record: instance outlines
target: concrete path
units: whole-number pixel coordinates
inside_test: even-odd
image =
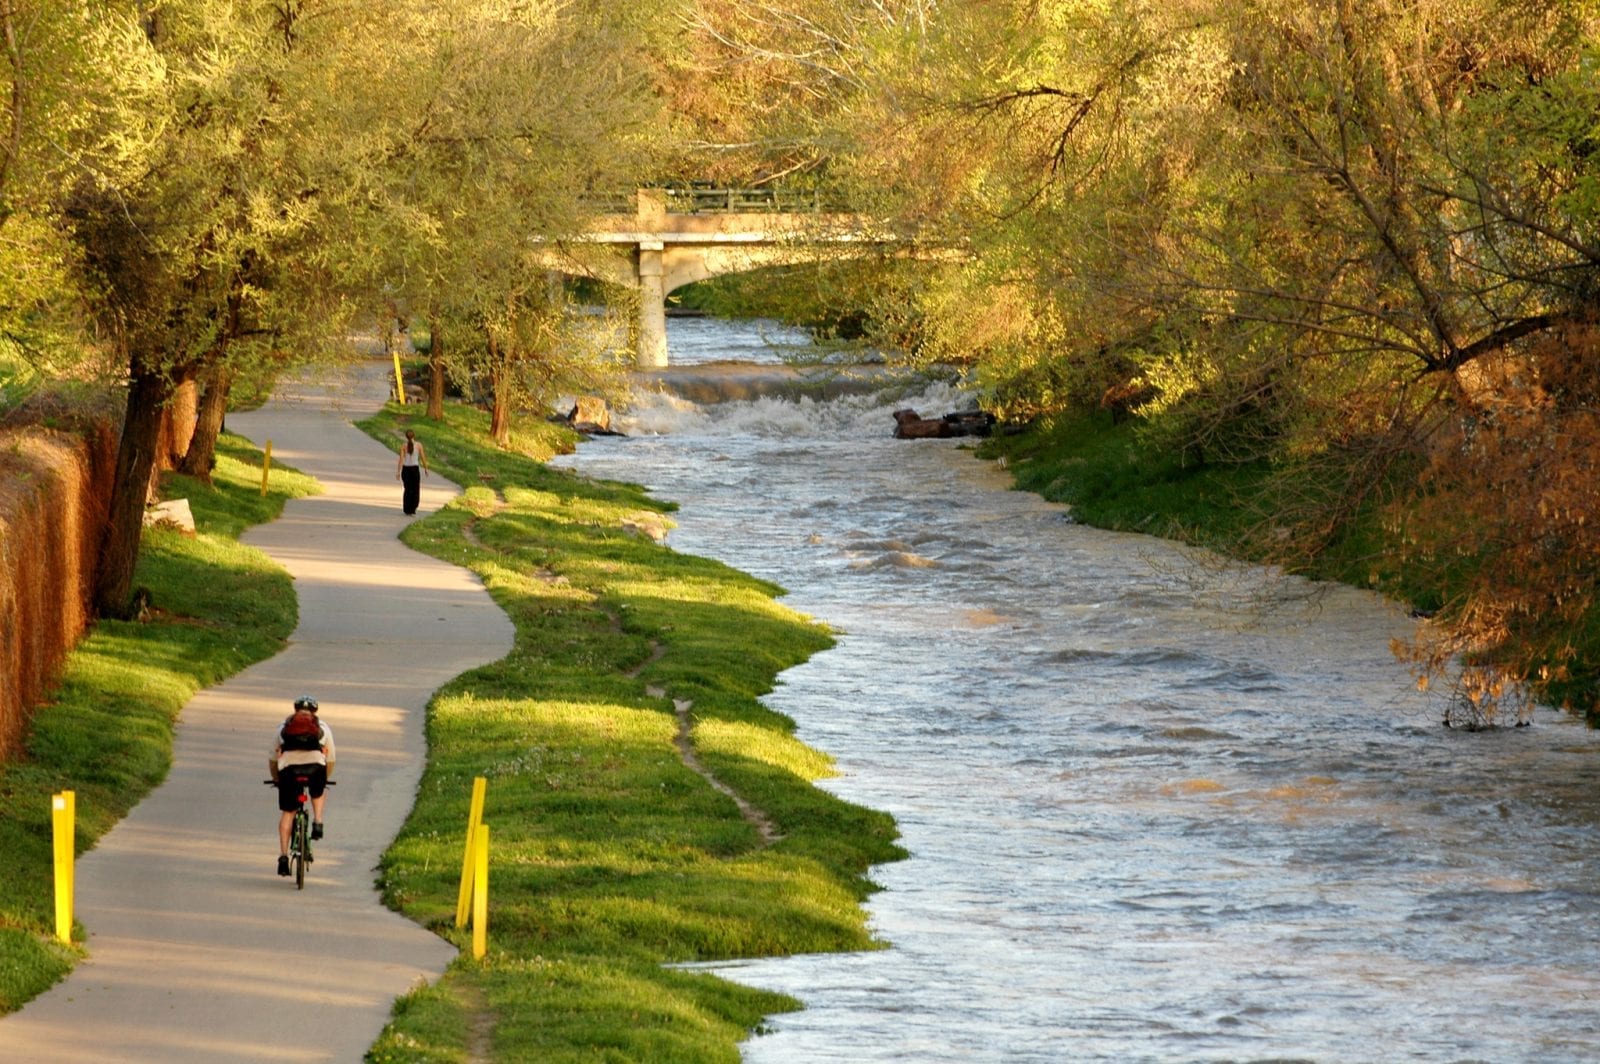
[[[0,1062],[359,1062],[386,1022],[393,1000],[419,982],[436,978],[457,952],[451,945],[383,908],[373,887],[374,868],[411,807],[423,760],[423,709],[433,689],[468,668],[503,657],[511,647],[513,628],[470,572],[413,553],[395,538],[405,524],[392,454],[348,423],[382,406],[387,366],[376,362],[292,391],[256,413],[230,416],[228,429],[273,445],[274,457],[320,479],[327,494],[289,502],[282,518],[245,536],[291,571],[300,600],[300,623],[286,651],[195,697],[183,710],[171,776],[79,862],[77,916],[89,933],[89,957],[64,982],[0,1023]],[[302,692],[317,698],[337,741],[338,785],[330,791],[326,832],[302,893],[276,874],[275,793],[262,785],[273,731]],[[432,512],[454,493],[453,485],[425,477],[421,513]]]

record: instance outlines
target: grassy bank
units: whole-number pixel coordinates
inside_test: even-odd
[[[1186,464],[1178,452],[1154,444],[1130,422],[1114,426],[1104,413],[1042,420],[1020,434],[986,440],[979,452],[988,458],[1004,458],[1018,487],[1072,507],[1074,518],[1097,527],[1146,533],[1205,546],[1225,555],[1248,560],[1281,562],[1272,535],[1272,516],[1323,490],[1311,471],[1302,476],[1265,462],[1236,466]],[[1432,611],[1470,585],[1486,558],[1467,554],[1431,557],[1428,564],[1418,564],[1415,544],[1404,550],[1378,508],[1370,505],[1342,523],[1315,559],[1294,569],[1302,575],[1376,590],[1422,611]],[[1600,704],[1600,638],[1600,614],[1592,612],[1561,634],[1577,651],[1566,679],[1540,684],[1534,693],[1549,705],[1582,707]],[[1600,712],[1586,715],[1591,726],[1600,726]]]
[[[1316,483],[1299,484],[1266,461],[1234,465],[1193,463],[1172,447],[1155,443],[1131,421],[1115,425],[1104,413],[1043,419],[1021,434],[994,437],[984,442],[979,453],[988,458],[1004,458],[1017,487],[1070,506],[1076,520],[1101,528],[1144,533],[1203,546],[1229,556],[1254,561],[1279,560],[1268,556],[1276,544],[1263,533],[1285,498],[1308,498],[1320,490]],[[1376,589],[1422,607],[1436,602],[1440,589],[1408,582],[1409,574],[1384,561],[1383,531],[1376,511],[1358,513],[1312,563],[1299,570],[1305,576]]]
[[[871,889],[868,866],[899,857],[891,818],[838,801],[812,784],[830,772],[828,759],[793,739],[793,722],[758,703],[780,672],[831,645],[826,629],[775,603],[781,589],[712,561],[675,553],[644,533],[666,526],[668,508],[632,485],[586,480],[543,466],[562,430],[538,424],[507,453],[487,445],[481,413],[452,405],[442,426],[393,406],[363,426],[393,446],[402,427],[415,428],[435,468],[468,488],[463,498],[406,531],[409,545],[476,571],[517,627],[515,650],[501,662],[467,673],[440,691],[429,708],[429,757],[417,808],[382,865],[382,886],[392,905],[464,946],[468,940],[453,927],[463,832],[473,777],[488,777],[486,819],[492,834],[489,955],[480,963],[463,956],[438,984],[400,1001],[392,1025],[368,1057],[374,1061],[738,1061],[737,1043],[768,1014],[797,1007],[793,1000],[666,964],[872,947],[860,902]],[[716,779],[740,795],[780,837],[771,839],[680,755],[674,699],[686,704],[693,754]]]
[[[152,591],[152,610],[145,621],[99,621],[69,657],[58,688],[33,717],[23,757],[0,766],[0,976],[0,1010],[11,1012],[65,975],[80,953],[54,941],[50,796],[66,788],[76,792],[78,852],[87,849],[166,776],[171,760],[174,722],[194,693],[278,652],[296,624],[295,598],[288,574],[260,552],[236,542],[244,529],[277,516],[287,498],[315,492],[314,482],[286,467],[275,466],[269,495],[260,495],[260,453],[240,437],[225,436],[219,443],[213,487],[173,474],[163,482],[165,498],[188,498],[198,527],[194,538],[163,527],[147,530],[135,580]]]

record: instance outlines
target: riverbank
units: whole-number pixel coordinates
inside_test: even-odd
[[[1204,547],[1242,560],[1279,564],[1283,561],[1270,519],[1279,498],[1314,495],[1322,485],[1293,483],[1264,461],[1248,465],[1208,465],[1185,461],[1181,453],[1152,444],[1132,420],[1116,424],[1104,413],[1043,419],[1019,433],[987,439],[978,452],[986,458],[1003,460],[1017,487],[1070,507],[1074,520],[1105,529],[1145,533]],[[1458,557],[1447,566],[1412,567],[1399,560],[1405,555],[1392,538],[1397,534],[1378,506],[1368,506],[1356,512],[1329,537],[1322,550],[1306,564],[1291,564],[1290,571],[1307,577],[1378,591],[1425,617],[1474,579],[1473,567],[1483,559]],[[1586,649],[1600,647],[1600,618],[1592,617],[1566,634],[1566,641],[1580,651],[1566,681],[1543,684],[1535,694],[1550,705],[1600,705],[1600,683]],[[1600,718],[1590,714],[1588,723],[1600,726]]]
[[[362,427],[391,444],[401,427],[415,429],[436,469],[469,488],[458,501],[406,530],[408,545],[476,571],[517,627],[516,649],[504,661],[467,673],[438,692],[429,710],[429,758],[415,812],[381,865],[381,885],[391,905],[462,946],[468,940],[453,927],[461,842],[473,777],[486,776],[493,846],[488,957],[480,964],[464,954],[439,983],[403,999],[370,1060],[593,1059],[598,1052],[653,1062],[738,1061],[738,1043],[768,1015],[798,1007],[794,999],[671,967],[674,963],[874,948],[860,901],[874,889],[867,869],[900,856],[892,818],[837,800],[812,784],[832,772],[830,759],[794,739],[792,721],[758,702],[782,672],[832,644],[825,628],[777,603],[782,589],[712,561],[678,554],[655,542],[672,509],[629,484],[588,480],[545,467],[542,459],[571,443],[560,427],[536,423],[504,453],[488,444],[482,413],[453,404],[439,425],[393,404]],[[741,800],[720,791],[696,764]]]

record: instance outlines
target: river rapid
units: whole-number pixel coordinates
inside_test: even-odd
[[[1139,1061],[1600,1061],[1599,736],[1551,709],[1527,728],[1474,733],[1443,728],[1438,697],[1420,693],[1386,648],[1411,622],[1377,596],[1204,560],[1166,541],[1081,527],[1062,508],[1010,489],[1005,472],[950,441],[894,441],[890,411],[905,404],[937,416],[961,400],[938,386],[907,402],[852,397],[821,403],[769,399],[702,406],[646,395],[618,422],[629,438],[596,440],[557,464],[641,484],[681,505],[670,544],[783,584],[788,604],[841,632],[838,646],[785,673],[766,703],[797,720],[800,738],[838,759],[830,792],[895,816],[910,858],[877,868],[869,913],[886,950],[709,965],[727,978],[796,995],[806,1009],[777,1016],[742,1048],[746,1062]],[[776,362],[775,331],[744,323],[673,320],[668,341],[678,366],[724,357]]]

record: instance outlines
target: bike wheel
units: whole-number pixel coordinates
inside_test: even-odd
[[[308,857],[309,831],[309,818],[302,809],[295,817],[292,853],[293,872],[297,889],[304,889],[305,869]]]

